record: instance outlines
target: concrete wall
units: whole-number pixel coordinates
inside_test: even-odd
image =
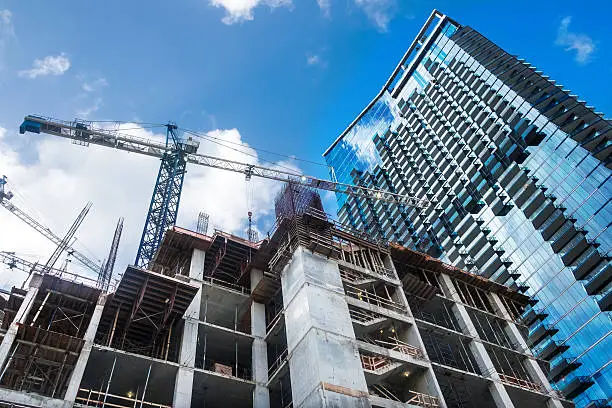
[[[264,304],[253,301],[251,305],[251,333],[254,337],[252,348],[252,359],[253,379],[256,383],[253,395],[253,408],[270,408],[270,398],[269,391],[267,387],[268,377],[267,345],[265,340],[266,332],[266,325],[265,306]],[[254,268],[251,272],[251,291],[255,288],[263,276],[263,272]]]
[[[348,407],[369,406],[367,395],[367,387],[338,267],[335,262],[313,253],[299,246],[290,261],[281,274],[281,279],[285,314],[289,364],[291,374],[293,406],[298,407],[319,407],[323,406]]]
[[[176,378],[173,401],[173,407],[178,408],[190,408],[192,399],[194,372],[198,332],[198,324],[202,293],[202,289],[200,288],[185,313],[184,318],[184,326],[179,356],[179,367]],[[192,255],[189,274],[189,277],[192,282],[197,282],[201,285],[203,275],[205,256],[205,251],[194,249]]]

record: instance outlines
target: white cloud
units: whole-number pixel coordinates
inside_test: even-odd
[[[100,97],[98,97],[93,100],[92,104],[86,107],[80,109],[76,111],[76,115],[80,118],[86,119],[90,117],[93,113],[97,112],[103,105],[103,99]]]
[[[355,4],[362,9],[369,19],[375,24],[379,31],[384,32],[388,30],[388,25],[393,16],[394,12],[395,0],[354,0]]]
[[[31,69],[19,71],[19,76],[26,77],[33,79],[39,76],[44,76],[53,75],[58,76],[64,74],[69,69],[71,65],[70,61],[64,53],[57,56],[48,56],[41,60],[36,58]]]
[[[58,235],[63,235],[85,203],[90,200],[95,204],[77,234],[78,240],[75,246],[81,250],[90,249],[99,260],[106,257],[118,217],[125,216],[125,224],[115,274],[123,272],[127,264],[133,264],[159,165],[159,159],[92,145],[87,148],[75,145],[66,140],[48,136],[29,134],[19,136],[14,132],[0,128],[0,177],[5,173],[9,179],[9,188],[15,191],[15,204],[26,209],[46,224]],[[177,225],[195,229],[198,213],[203,210],[210,214],[210,225],[216,225],[227,231],[243,235],[247,225],[247,210],[252,209],[256,221],[261,222],[265,215],[273,214],[273,200],[282,183],[253,177],[248,190],[244,175],[200,166],[189,165],[184,184]],[[0,208],[0,251],[13,251],[23,254],[37,255],[44,262],[54,248],[45,239],[3,208]],[[256,158],[250,158],[233,150],[203,140],[198,152],[255,164],[259,162]],[[240,148],[256,156],[256,152],[244,143],[237,129],[211,131],[210,135],[229,142],[242,144]],[[19,283],[25,276],[18,273],[6,273],[6,267],[0,263],[0,288]],[[160,139],[164,136],[139,128],[134,124],[123,124],[121,128],[131,135],[151,139]],[[13,149],[16,138],[25,138],[31,147],[26,159]],[[73,262],[69,270],[83,273],[77,263]],[[252,204],[248,205],[247,195],[251,197]],[[260,230],[268,230],[259,223]]]
[[[6,10],[0,10],[0,47],[4,47],[8,41],[16,38],[14,27],[12,21],[12,15],[11,11],[4,9]]]
[[[307,64],[310,65],[318,65],[322,63],[322,60],[320,56],[316,54],[308,53],[306,55]]]
[[[250,20],[254,18],[253,12],[255,8],[264,5],[273,8],[286,6],[290,7],[293,3],[292,0],[209,0],[210,4],[215,7],[224,8],[226,12],[225,17],[221,20],[227,25]],[[358,6],[366,15],[379,31],[383,32],[387,31],[389,22],[393,18],[395,11],[396,0],[353,0],[354,4]],[[331,14],[331,6],[332,0],[316,0],[323,16],[329,18]]]
[[[83,80],[82,87],[82,89],[86,92],[90,93],[92,92],[99,91],[103,88],[107,86],[108,86],[108,81],[103,76],[92,81]]]
[[[260,5],[265,5],[271,8],[275,8],[283,6],[292,6],[292,0],[209,0],[212,6],[223,8],[226,10],[226,16],[221,20],[226,24],[230,25],[236,23],[249,20],[253,20],[253,10]]]
[[[317,0],[317,3],[321,10],[321,11],[325,17],[330,17],[331,9],[331,0]]]
[[[596,51],[596,44],[588,35],[581,33],[570,32],[569,28],[572,18],[570,15],[561,20],[557,35],[556,44],[565,47],[566,51],[576,51],[575,60],[581,64],[585,64],[589,62],[593,53]]]

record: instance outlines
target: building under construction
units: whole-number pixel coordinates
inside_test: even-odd
[[[276,200],[276,224],[265,240],[257,243],[219,231],[206,235],[177,227],[168,229],[148,268],[129,266],[113,288],[102,290],[98,282],[60,271],[32,274],[25,289],[13,288],[4,310],[0,356],[0,407],[138,407],[142,408],[229,407],[283,408],[292,407],[563,407],[573,406],[550,386],[548,379],[564,373],[550,373],[548,363],[534,357],[526,341],[529,315],[523,313],[530,299],[501,285],[400,246],[379,241],[337,223],[324,213],[318,194],[287,185]]]

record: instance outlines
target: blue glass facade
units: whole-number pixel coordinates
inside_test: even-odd
[[[611,318],[612,270],[610,262],[612,207],[612,123],[527,63],[507,53],[474,30],[437,13],[427,23],[378,96],[324,154],[338,181],[363,185],[428,199],[432,205],[422,210],[359,198],[338,196],[340,220],[385,238],[429,253],[457,266],[496,280],[533,297],[534,303],[523,315],[529,328],[531,345],[538,356],[551,361],[551,376],[558,388],[582,407],[612,399],[610,362],[612,358]]]

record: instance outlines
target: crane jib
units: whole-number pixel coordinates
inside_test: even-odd
[[[184,153],[186,161],[195,164],[242,173],[249,177],[253,176],[281,181],[286,181],[332,192],[421,208],[425,208],[430,205],[429,201],[400,194],[353,185],[344,184],[280,170],[209,156],[196,154],[198,143],[190,140],[184,140],[174,146]],[[96,129],[84,123],[63,121],[39,116],[30,115],[25,117],[24,121],[20,128],[20,132],[46,133],[79,141],[101,145],[140,154],[163,158],[165,153],[172,151],[166,144],[155,141],[122,134],[118,132],[104,129]],[[174,133],[177,128],[175,124],[169,124],[167,139],[178,140]]]
[[[152,259],[160,242],[163,231],[175,222],[181,195],[186,162],[244,174],[246,178],[257,177],[292,183],[361,198],[420,208],[427,208],[430,201],[382,190],[334,182],[279,169],[266,167],[215,157],[197,154],[199,143],[190,139],[179,139],[176,133],[179,127],[171,123],[166,124],[166,136],[165,143],[120,133],[120,130],[112,130],[92,127],[89,121],[65,121],[39,116],[30,115],[25,117],[19,132],[44,133],[70,139],[81,145],[95,144],[135,153],[158,157],[162,160],[143,233],[137,261],[138,266],[146,266]],[[175,153],[179,153],[180,160],[174,160]],[[172,186],[172,188],[164,188],[160,186]],[[141,256],[143,250],[146,254]]]

